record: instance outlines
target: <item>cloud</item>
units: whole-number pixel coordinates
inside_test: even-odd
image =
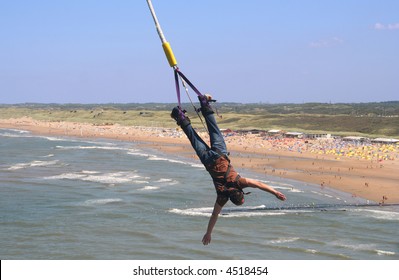
[[[376,23],[374,26],[374,29],[377,30],[399,30],[399,23],[387,24]]]
[[[310,43],[309,46],[312,48],[324,48],[331,47],[343,44],[344,40],[338,37],[332,37],[332,38],[315,41]]]

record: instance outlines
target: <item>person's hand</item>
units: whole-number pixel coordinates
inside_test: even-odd
[[[204,245],[208,245],[211,241],[211,234],[207,233],[206,233],[203,238],[202,241],[202,242]]]
[[[278,199],[283,201],[286,200],[286,197],[283,193],[276,191],[276,194],[275,195]]]

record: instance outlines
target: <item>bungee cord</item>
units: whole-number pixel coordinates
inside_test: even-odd
[[[164,52],[170,67],[172,67],[174,71],[175,84],[177,97],[178,106],[181,108],[181,101],[179,81],[179,78],[191,103],[205,130],[209,133],[203,120],[199,113],[199,110],[195,106],[189,94],[189,90],[187,84],[191,87],[191,89],[199,96],[203,96],[200,92],[188,79],[179,69],[177,64],[178,64],[170,44],[166,39],[161,27],[161,26],[157,17],[151,0],[146,0],[153,19],[154,21],[157,32],[161,41]]]

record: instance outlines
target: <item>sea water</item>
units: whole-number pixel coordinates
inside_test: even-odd
[[[216,198],[211,179],[199,161],[187,159],[176,155],[167,155],[155,150],[142,148],[137,143],[102,140],[36,136],[25,131],[0,129],[0,259],[116,259],[274,259],[278,260],[319,259],[367,259],[384,260],[399,259],[399,245],[398,234],[399,210],[397,206],[379,207],[368,201],[334,190],[295,181],[260,175],[236,168],[244,176],[259,179],[286,194],[287,200],[283,203],[270,194],[257,190],[248,195],[244,206],[237,207],[229,202],[220,216],[213,233],[211,245],[205,246],[201,243]]]

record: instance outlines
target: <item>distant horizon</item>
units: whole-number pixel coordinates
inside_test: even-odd
[[[65,103],[49,102],[50,103],[42,102],[22,102],[20,103],[0,103],[0,106],[27,105],[130,105],[128,104],[136,105],[134,104],[141,105],[159,104],[168,105],[177,105],[177,103],[171,102],[131,102],[119,103],[115,102],[99,103],[79,103],[73,102],[69,103]],[[381,101],[359,102],[301,102],[303,103],[295,102],[282,102],[278,103],[266,102],[250,102],[246,103],[242,102],[218,102],[218,104],[231,104],[254,105],[275,105],[290,104],[294,105],[311,104],[332,104],[330,105],[339,104],[362,104],[395,103],[399,103],[399,100],[391,100],[389,101]],[[182,102],[182,104],[192,104],[189,102]]]

